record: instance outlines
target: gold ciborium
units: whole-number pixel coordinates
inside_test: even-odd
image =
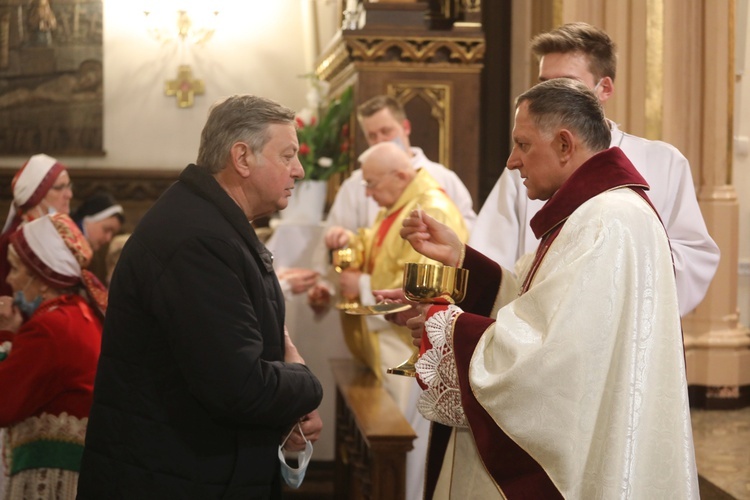
[[[403,289],[406,299],[414,302],[440,304],[453,304],[462,301],[466,294],[469,271],[465,269],[436,264],[406,263],[404,268]],[[391,374],[415,377],[416,373],[415,364],[419,357],[419,353],[415,351],[410,358],[398,366],[387,370]]]
[[[353,238],[350,245],[339,249],[333,250],[331,258],[334,269],[337,273],[342,273],[347,269],[351,269],[356,270],[360,269],[363,263],[363,250],[361,246],[359,238]],[[355,308],[360,306],[357,300],[343,298],[336,305],[336,309],[345,310]]]

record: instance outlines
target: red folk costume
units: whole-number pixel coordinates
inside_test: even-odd
[[[21,326],[18,332],[0,331],[0,393],[3,401],[0,407],[0,427],[5,427],[3,462],[6,476],[6,498],[75,498],[78,474],[93,391],[93,385],[100,349],[103,311],[106,307],[106,290],[84,267],[90,262],[92,250],[69,216],[57,213],[27,223],[10,237],[10,244],[28,270],[51,288],[69,292],[43,302]]]

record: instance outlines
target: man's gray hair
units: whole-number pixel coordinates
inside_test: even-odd
[[[198,166],[205,169],[212,175],[224,169],[232,145],[238,142],[246,142],[254,154],[260,153],[270,138],[267,127],[272,124],[294,124],[295,112],[269,99],[245,94],[247,95],[234,95],[217,102],[211,107],[207,121],[202,131],[200,145],[196,162]]]
[[[528,111],[535,125],[541,133],[552,133],[561,128],[566,128],[579,136],[582,141],[591,151],[596,152],[609,148],[611,140],[611,132],[602,107],[595,94],[581,82],[567,78],[558,78],[549,80],[538,84],[519,96],[516,101],[516,108],[524,102],[528,102]]]

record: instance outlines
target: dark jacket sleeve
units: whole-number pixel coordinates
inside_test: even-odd
[[[318,407],[322,398],[322,388],[316,377],[302,364],[284,362],[283,323],[283,296],[276,293],[275,276],[260,267],[246,248],[238,248],[237,242],[226,242],[214,237],[187,241],[170,259],[156,283],[153,298],[154,309],[159,311],[171,350],[192,394],[214,417],[249,425],[276,425],[293,422]]]

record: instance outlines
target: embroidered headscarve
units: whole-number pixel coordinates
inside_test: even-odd
[[[10,243],[24,264],[44,282],[50,286],[59,289],[81,285],[87,290],[91,303],[104,315],[107,303],[107,291],[94,275],[85,269],[91,261],[93,252],[87,240],[69,216],[61,213],[47,215],[25,224],[17,231],[10,236]]]
[[[58,177],[66,168],[54,158],[44,154],[38,154],[31,157],[14,176],[11,186],[13,194],[13,201],[3,229],[3,233],[12,227],[17,227],[21,213],[39,204],[46,195]]]

